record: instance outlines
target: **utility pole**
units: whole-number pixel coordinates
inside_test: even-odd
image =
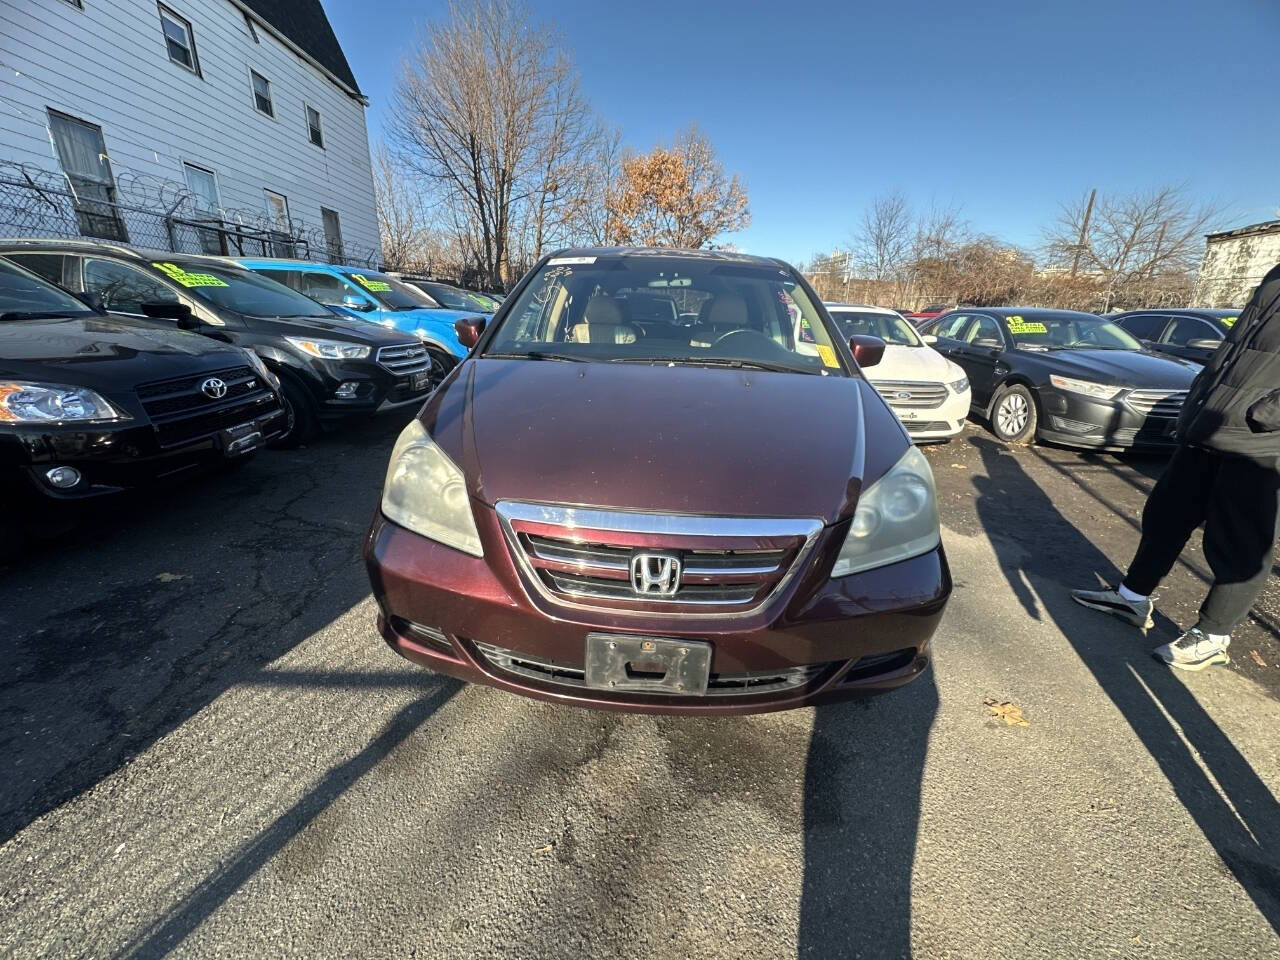
[[[1070,276],[1073,280],[1077,275],[1081,255],[1086,239],[1089,224],[1096,197],[1096,188],[1092,188],[1083,219],[1079,238],[1076,247]]]

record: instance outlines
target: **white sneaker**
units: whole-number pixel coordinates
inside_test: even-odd
[[[1197,671],[1212,665],[1229,663],[1230,659],[1226,651],[1231,639],[1213,639],[1196,628],[1192,628],[1173,641],[1153,649],[1153,656],[1172,667],[1192,671]]]
[[[1150,598],[1142,601],[1130,601],[1119,594],[1118,590],[1107,589],[1103,590],[1075,590],[1070,594],[1075,601],[1087,607],[1116,616],[1144,630],[1150,630],[1154,625],[1153,615],[1154,604]]]

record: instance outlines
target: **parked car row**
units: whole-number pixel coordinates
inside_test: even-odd
[[[453,323],[481,315],[433,307],[413,289],[374,271],[293,261],[242,260],[139,250],[100,241],[0,240],[0,461],[6,498],[1,523],[16,537],[17,527],[69,514],[55,507],[88,500],[209,463],[236,465],[264,443],[289,446],[304,442],[325,425],[420,403],[465,354]],[[329,307],[305,292],[335,301]]]

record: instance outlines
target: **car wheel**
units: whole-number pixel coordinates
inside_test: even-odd
[[[1004,442],[1010,444],[1029,444],[1034,442],[1038,418],[1034,397],[1028,388],[1020,384],[1015,384],[1000,392],[992,405],[990,423],[993,433]]]
[[[280,448],[292,448],[314,437],[319,426],[311,399],[303,387],[286,374],[281,376],[281,397],[286,419],[285,433],[272,442],[272,446]]]
[[[430,384],[431,390],[435,389],[439,384],[452,370],[458,363],[458,359],[446,351],[428,346],[427,351],[433,365],[431,373]]]

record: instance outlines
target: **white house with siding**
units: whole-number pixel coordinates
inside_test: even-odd
[[[292,233],[322,237],[329,250],[312,251],[317,258],[365,259],[379,244],[365,110],[367,106],[319,0],[5,0],[0,0],[0,160],[24,165],[62,175],[78,197],[102,202],[91,217],[78,205],[80,231],[143,242],[128,235],[124,220],[114,224],[111,203],[129,202],[118,194],[123,171],[186,184],[198,210],[230,221],[255,216]]]

